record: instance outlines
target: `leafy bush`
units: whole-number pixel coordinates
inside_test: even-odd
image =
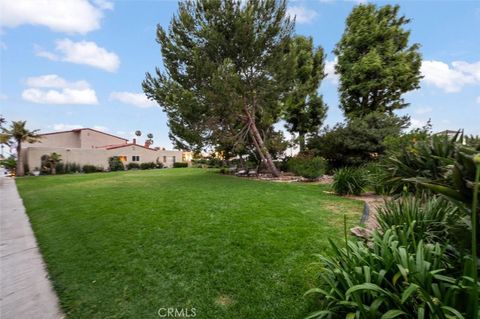
[[[349,167],[345,167],[335,171],[333,179],[334,180],[332,186],[336,193],[340,195],[348,195],[346,194],[355,195],[360,195],[364,190],[368,183],[368,181],[365,170],[357,168]]]
[[[379,225],[379,232],[385,232],[391,228],[396,233],[403,246],[405,246],[413,244],[422,240],[428,243],[439,243],[453,247],[458,252],[466,250],[470,234],[469,226],[466,221],[467,215],[457,207],[444,198],[437,196],[429,196],[417,197],[409,195],[385,203],[385,206],[378,208],[377,221]],[[411,229],[411,233],[407,232]]]
[[[16,160],[14,156],[11,156],[5,159],[1,160],[0,161],[0,165],[4,166],[6,169],[10,170],[14,170],[16,167]]]
[[[155,168],[160,169],[164,167],[163,163],[162,163],[158,161],[155,163]]]
[[[118,156],[114,156],[109,158],[109,169],[110,171],[114,171],[125,170],[124,165],[123,163]]]
[[[387,230],[382,236],[379,232],[374,232],[373,241],[370,247],[362,242],[349,241],[346,248],[340,248],[332,243],[335,255],[331,257],[319,256],[322,266],[320,274],[321,286],[310,290],[306,294],[319,294],[321,298],[320,310],[311,314],[308,318],[360,318],[364,319],[375,318],[430,318],[434,319],[447,318],[464,318],[468,306],[465,301],[471,289],[469,282],[473,279],[466,277],[456,279],[445,274],[450,266],[445,259],[444,250],[440,244],[430,244],[423,241],[418,242],[415,251],[410,251],[402,245],[394,230]]]
[[[82,171],[80,164],[75,163],[71,163],[67,162],[64,167],[64,173],[77,173],[81,171]]]
[[[288,170],[296,175],[298,175],[308,179],[315,179],[319,177],[325,173],[326,163],[325,159],[318,157],[313,157],[300,155],[289,159],[287,164]]]
[[[384,166],[380,162],[376,161],[368,164],[363,167],[366,174],[366,178],[368,182],[368,188],[374,190],[375,194],[382,195],[386,195],[390,194],[390,188],[384,182],[388,175]]]
[[[188,163],[182,162],[175,162],[174,164],[173,162],[173,167],[176,168],[183,168],[188,167]]]
[[[156,166],[157,165],[153,162],[145,162],[147,163],[142,163],[140,164],[140,168],[143,170],[150,169],[154,169]]]
[[[438,181],[446,178],[453,164],[458,142],[457,138],[452,139],[445,135],[434,135],[428,139],[416,142],[409,147],[401,149],[385,158],[382,165],[385,166],[387,174],[384,179],[384,183],[393,193],[397,194],[407,190],[411,192],[417,192],[419,184],[406,180],[413,178],[423,178]]]
[[[102,172],[103,170],[103,169],[94,165],[85,165],[82,167],[82,171],[85,173],[89,173]]]
[[[386,137],[399,135],[402,129],[408,125],[409,119],[405,117],[392,116],[380,113],[372,113],[360,118],[352,118],[343,123],[338,124],[332,128],[326,127],[318,137],[311,138],[308,143],[308,148],[318,156],[325,158],[328,162],[328,170],[349,166],[361,166],[377,158],[385,153],[386,148],[383,142]]]
[[[138,163],[134,162],[129,162],[126,166],[128,170],[135,169],[139,169],[140,167],[140,165]]]

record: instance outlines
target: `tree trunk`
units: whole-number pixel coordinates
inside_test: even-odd
[[[305,134],[299,134],[298,140],[299,142],[299,153],[303,153],[305,150]]]
[[[16,174],[16,176],[24,176],[24,170],[23,159],[21,155],[21,141],[17,141],[17,145],[16,149],[17,153]]]
[[[271,155],[265,146],[264,142],[257,128],[253,117],[248,110],[247,106],[248,105],[244,104],[244,111],[248,121],[248,127],[250,135],[253,141],[254,145],[262,160],[266,165],[269,171],[273,176],[278,177],[280,176],[280,173],[273,162]]]
[[[51,165],[51,173],[52,175],[56,175],[56,164],[54,163],[49,164]]]

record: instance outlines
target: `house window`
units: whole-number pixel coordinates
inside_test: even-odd
[[[127,160],[127,156],[123,155],[119,156],[118,155],[119,160],[123,162],[126,162]]]
[[[133,162],[138,161],[140,161],[140,157],[138,156],[132,156],[132,160]]]
[[[167,156],[163,156],[163,163],[166,163],[167,161]]]
[[[177,162],[176,161],[176,157],[174,155],[172,158],[173,163]]]

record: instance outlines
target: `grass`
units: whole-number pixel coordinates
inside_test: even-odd
[[[359,222],[363,203],[323,193],[329,186],[306,184],[292,184],[257,181],[222,175],[210,170],[194,169],[172,169],[20,178],[17,183],[63,309],[69,318],[159,318],[157,312],[160,307],[195,308],[196,318],[302,318],[309,310],[313,302],[303,297],[304,292],[316,284],[317,272],[314,254],[329,251],[328,237],[340,242],[343,235],[343,213],[347,214],[349,227]]]

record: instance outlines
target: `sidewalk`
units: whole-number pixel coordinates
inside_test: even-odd
[[[1,176],[0,181],[0,297],[0,319],[28,319],[32,318],[43,319],[56,319],[64,317],[58,306],[58,300],[48,279],[46,270],[21,199],[17,190],[14,179]]]

